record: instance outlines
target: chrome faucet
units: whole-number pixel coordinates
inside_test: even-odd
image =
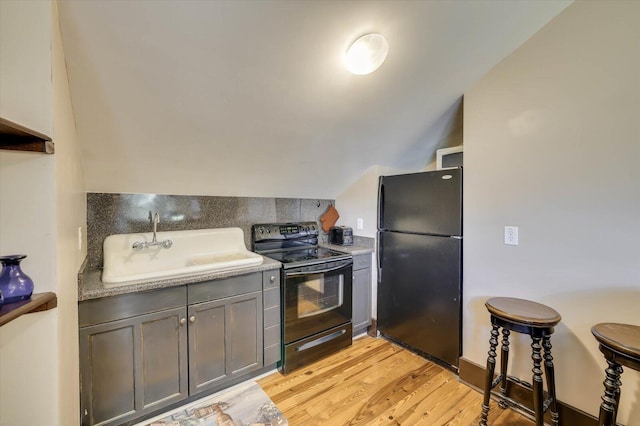
[[[132,246],[133,250],[139,251],[145,248],[160,245],[168,250],[173,244],[172,240],[168,239],[158,242],[157,239],[157,226],[160,222],[160,218],[157,211],[154,216],[150,210],[149,212],[149,218],[153,228],[153,234],[152,241],[149,243],[145,241],[136,241]]]
[[[157,229],[157,225],[158,225],[160,221],[159,214],[156,212],[152,219],[153,233],[152,244],[153,244],[157,243],[157,239],[156,235]],[[151,211],[149,213],[151,216]]]

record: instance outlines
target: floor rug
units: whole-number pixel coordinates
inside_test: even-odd
[[[275,426],[284,426],[288,425],[287,419],[264,392],[256,382],[241,384],[186,405],[157,417],[139,424],[135,426],[260,426],[264,425]]]

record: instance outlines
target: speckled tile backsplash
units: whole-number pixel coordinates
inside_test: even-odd
[[[258,223],[301,221],[317,221],[334,200],[276,198],[199,196],[135,194],[87,193],[87,230],[88,268],[102,267],[103,255],[102,245],[105,238],[112,234],[151,232],[152,228],[149,219],[149,211],[158,212],[160,217],[159,232],[166,231],[228,227],[239,227],[244,230],[246,246],[250,249],[250,237],[251,225]]]

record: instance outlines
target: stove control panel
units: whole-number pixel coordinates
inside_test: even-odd
[[[288,239],[306,237],[314,237],[319,234],[318,225],[314,222],[300,222],[298,223],[285,223],[257,224],[252,226],[252,237],[253,241],[280,239]]]

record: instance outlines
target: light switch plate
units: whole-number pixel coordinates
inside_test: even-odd
[[[357,229],[360,230],[364,229],[363,222],[363,218],[357,218]]]
[[[518,245],[518,227],[516,226],[505,226],[504,229],[504,244],[509,245]]]

